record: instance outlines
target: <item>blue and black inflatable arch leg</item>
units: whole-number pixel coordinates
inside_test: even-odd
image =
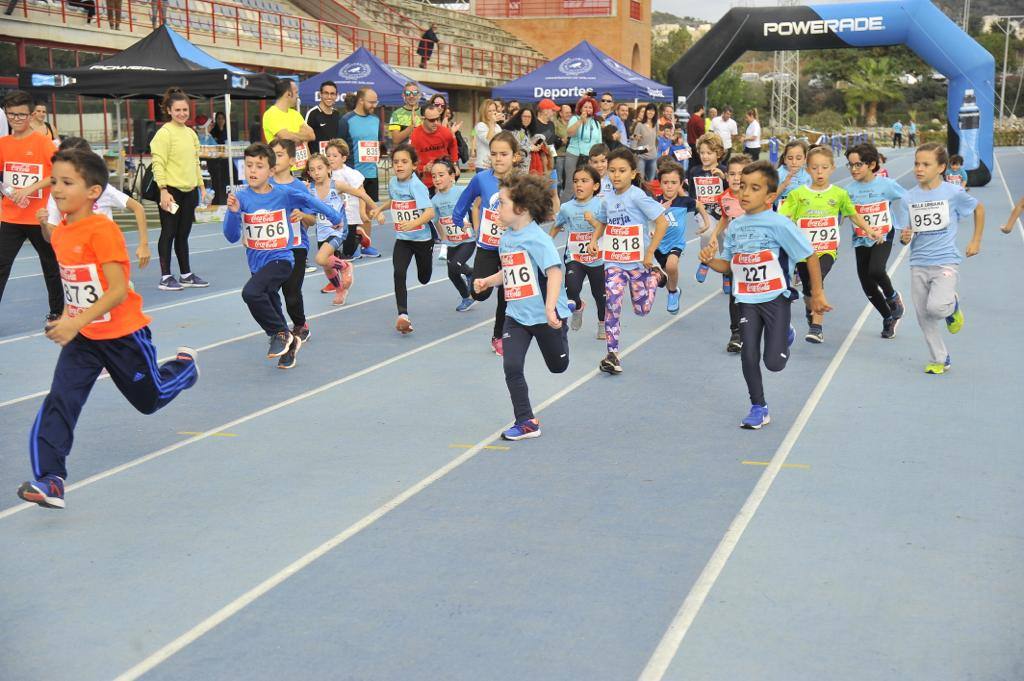
[[[670,68],[667,79],[677,95],[684,95],[692,102],[704,102],[707,86],[746,51],[804,50],[905,45],[948,80],[947,145],[951,153],[962,154],[971,186],[985,185],[990,181],[993,162],[995,61],[991,54],[965,33],[928,0],[885,0],[878,2],[862,2],[762,8],[733,8]]]

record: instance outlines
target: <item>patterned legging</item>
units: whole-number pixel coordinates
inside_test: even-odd
[[[609,352],[618,352],[621,327],[620,322],[623,297],[628,285],[635,315],[646,316],[653,306],[658,285],[658,277],[653,271],[641,268],[629,270],[605,264],[605,286],[606,302],[605,327],[607,339],[607,348]]]

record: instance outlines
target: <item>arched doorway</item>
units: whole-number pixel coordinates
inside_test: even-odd
[[[640,72],[641,66],[641,59],[640,48],[638,44],[634,43],[632,50],[631,61],[630,68],[635,71]]]

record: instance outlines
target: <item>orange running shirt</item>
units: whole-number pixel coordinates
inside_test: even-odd
[[[95,214],[72,224],[63,222],[54,230],[51,240],[59,265],[65,298],[65,312],[70,316],[76,316],[96,302],[109,287],[102,268],[103,263],[116,263],[123,268],[125,278],[130,282],[130,261],[124,237],[117,225],[107,217]],[[106,340],[125,337],[147,325],[152,320],[142,312],[142,297],[129,287],[126,298],[107,314],[82,328],[80,333],[90,340]]]
[[[19,139],[11,135],[0,137],[0,169],[3,173],[4,181],[16,189],[25,186],[30,185],[43,178],[51,175],[52,166],[51,159],[56,151],[53,141],[43,134],[37,132]],[[50,189],[48,185],[30,196],[30,202],[27,208],[20,208],[4,195],[2,202],[2,222],[40,227],[35,213],[41,208],[45,208]]]

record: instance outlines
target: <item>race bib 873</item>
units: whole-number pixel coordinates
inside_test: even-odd
[[[450,242],[455,243],[460,243],[466,241],[471,238],[470,231],[454,224],[452,217],[439,217],[437,223],[441,228],[445,239]]]
[[[75,317],[90,307],[105,293],[99,277],[97,266],[93,263],[83,265],[60,265],[60,274],[68,316]],[[105,322],[110,321],[111,317],[109,312],[96,320],[91,323]]]
[[[937,231],[948,228],[950,221],[949,203],[945,200],[936,200],[909,204],[910,228],[915,232]]]

